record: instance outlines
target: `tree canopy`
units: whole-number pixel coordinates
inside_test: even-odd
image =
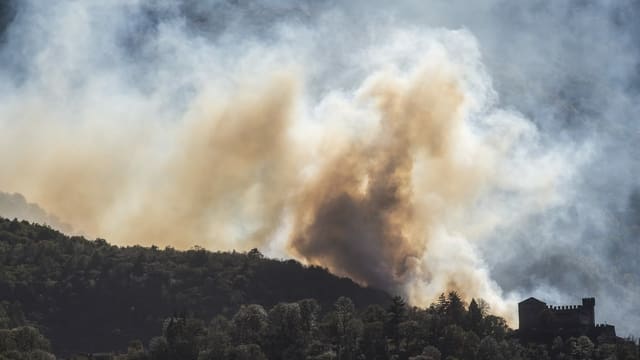
[[[481,360],[485,359],[554,360],[602,360],[607,359],[638,360],[638,346],[634,341],[600,342],[584,337],[554,340],[551,344],[520,343],[503,318],[493,315],[483,299],[471,299],[468,304],[457,292],[444,293],[428,308],[411,307],[404,298],[357,285],[350,280],[333,276],[326,269],[304,266],[295,261],[270,260],[254,249],[246,253],[209,252],[201,248],[181,251],[170,248],[116,247],[101,239],[93,240],[66,236],[45,226],[0,218],[0,359],[54,359],[54,354],[77,359],[186,360],[214,360],[218,359],[335,360],[381,359],[390,360]]]

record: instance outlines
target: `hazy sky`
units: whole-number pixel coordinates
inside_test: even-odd
[[[424,304],[445,289],[457,289],[467,296],[485,297],[499,313],[512,317],[516,301],[533,295],[552,304],[580,304],[580,297],[595,296],[597,321],[615,323],[620,334],[640,334],[640,149],[639,93],[640,3],[636,1],[366,1],[220,1],[172,0],[56,1],[21,0],[0,2],[0,192],[19,193],[42,208],[28,207],[24,199],[0,193],[0,209],[7,215],[35,212],[31,219],[58,219],[78,232],[106,238],[118,244],[198,245],[213,249],[246,249],[256,246],[273,256],[292,256],[304,262],[322,264],[337,273],[408,296],[415,303]]]

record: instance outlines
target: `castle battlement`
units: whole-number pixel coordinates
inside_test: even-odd
[[[581,305],[575,305],[561,306],[547,305],[548,309],[556,311],[562,311],[575,310],[579,310],[583,309],[583,306]]]
[[[611,337],[615,337],[615,329],[612,325],[602,324],[595,325],[595,298],[582,298],[582,305],[549,305],[535,298],[530,298],[518,303],[520,326],[518,333],[520,337],[532,339],[545,340],[553,339],[557,336],[568,337],[585,335],[590,337],[594,340],[602,336]]]

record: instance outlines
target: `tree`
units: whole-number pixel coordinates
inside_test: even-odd
[[[559,336],[558,336],[556,337],[555,337],[551,345],[551,355],[553,359],[557,359],[565,357],[564,356],[564,343],[563,339]]]
[[[462,359],[474,359],[479,349],[480,339],[476,333],[472,331],[466,331],[464,337],[464,343],[462,353]]]
[[[616,353],[617,359],[622,360],[633,360],[638,359],[639,355],[638,347],[636,346],[635,342],[626,340],[620,342],[616,344]]]
[[[476,359],[479,360],[502,360],[504,359],[501,353],[499,345],[497,341],[491,336],[487,336],[481,340],[478,351]]]
[[[147,358],[146,354],[144,350],[144,346],[140,340],[134,340],[129,343],[127,354],[127,360],[143,360]]]
[[[267,331],[266,342],[265,348],[269,359],[283,359],[292,360],[304,358],[304,346],[302,320],[300,305],[297,303],[279,303],[272,308],[268,314],[269,323]]]
[[[337,358],[337,355],[333,349],[331,345],[318,340],[314,340],[307,348],[306,357],[307,360],[333,360]]]
[[[21,352],[27,352],[38,349],[48,351],[50,347],[49,341],[43,336],[40,333],[36,328],[29,326],[23,326],[11,330],[11,335],[15,342],[17,350]]]
[[[493,315],[489,315],[484,317],[481,330],[481,335],[490,336],[495,339],[500,341],[504,339],[509,329],[504,319]]]
[[[384,325],[383,321],[372,321],[363,323],[363,333],[360,345],[361,351],[365,358],[373,360],[380,359],[387,359],[387,346],[386,339],[384,335]]]
[[[379,305],[375,304],[376,305],[369,305],[364,311],[361,316],[361,318],[364,323],[379,322],[385,322],[387,317],[387,313],[384,308]]]
[[[400,336],[399,325],[405,320],[406,312],[406,303],[404,299],[399,296],[392,297],[392,301],[387,310],[386,334],[392,341],[393,348],[394,348],[393,352],[397,354],[400,349]]]
[[[257,248],[252,248],[247,254],[250,259],[255,260],[261,260],[265,257],[264,256]]]
[[[526,348],[524,349],[523,358],[525,359],[548,360],[550,360],[550,356],[547,347],[547,345],[543,344],[531,344]]]
[[[445,294],[441,293],[438,298],[438,299],[435,304],[432,304],[432,307],[435,312],[440,315],[446,315],[446,313],[448,306],[448,300]]]
[[[24,326],[6,330],[0,330],[0,359],[33,359],[52,360],[56,358],[49,353],[50,349],[49,341],[43,336],[39,332],[36,328],[28,326]]]
[[[592,359],[593,354],[594,350],[594,345],[588,337],[584,336],[580,336],[575,342],[571,342],[573,346],[572,347],[570,354],[573,359],[588,360]]]
[[[362,321],[354,317],[355,307],[351,299],[344,297],[339,297],[334,306],[334,311],[330,318],[330,326],[335,337],[335,342],[337,359],[344,360],[355,359],[358,349],[363,330],[363,326]]]
[[[0,302],[0,329],[7,329],[11,327],[11,320],[8,313],[4,306],[4,304]]]
[[[169,360],[169,349],[167,340],[162,336],[152,338],[149,342],[149,355],[152,360]]]
[[[475,299],[472,299],[469,305],[468,310],[468,319],[469,329],[477,333],[478,333],[481,327],[483,316],[482,312],[478,304]]]
[[[320,306],[315,299],[305,299],[298,302],[300,309],[302,330],[304,338],[305,344],[306,345],[310,344],[312,340],[316,335],[318,328],[318,318],[320,311]]]
[[[426,344],[423,343],[423,339],[418,335],[420,334],[418,322],[414,320],[406,320],[399,324],[398,328],[400,336],[400,351],[408,354],[415,353],[420,353]]]
[[[166,322],[164,334],[168,344],[169,354],[169,359],[179,359],[184,360],[197,359],[199,352],[200,345],[204,340],[206,332],[202,321],[197,319],[187,318],[183,314],[182,316],[169,318]]]
[[[11,351],[17,351],[17,345],[15,340],[10,330],[0,330],[0,354]]]
[[[441,352],[436,347],[429,345],[424,348],[422,352],[422,356],[423,356],[425,360],[440,360],[441,358]]]
[[[442,339],[439,347],[445,355],[450,356],[454,356],[460,358],[463,354],[464,345],[465,341],[465,333],[463,328],[458,325],[452,324],[445,327]]]
[[[616,348],[615,344],[600,343],[595,352],[594,358],[600,360],[616,360]]]
[[[446,314],[448,318],[451,323],[459,325],[463,325],[466,312],[464,303],[458,293],[454,291],[452,291],[448,294],[446,310]]]
[[[208,328],[207,335],[204,342],[206,349],[200,352],[198,359],[201,360],[226,360],[231,347],[231,333],[233,332],[231,323],[222,315],[217,315],[211,322]]]
[[[264,335],[268,326],[268,316],[266,310],[260,305],[252,304],[250,305],[242,305],[232,319],[234,340],[239,344],[259,344]]]

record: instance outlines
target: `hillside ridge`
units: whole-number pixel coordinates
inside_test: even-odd
[[[248,252],[212,252],[198,247],[183,251],[168,247],[164,249],[138,246],[118,247],[102,239],[90,240],[77,236],[68,236],[47,226],[0,218],[0,301],[21,309],[26,322],[37,324],[45,335],[50,338],[56,353],[91,352],[125,348],[130,339],[148,340],[160,331],[162,322],[170,314],[179,312],[203,319],[210,319],[217,315],[233,315],[241,305],[254,303],[269,307],[281,302],[293,302],[308,298],[315,298],[323,309],[330,309],[337,298],[343,295],[351,298],[358,309],[371,304],[387,305],[392,297],[381,290],[363,287],[347,278],[336,277],[323,268],[315,266],[305,266],[294,260],[280,260],[268,259],[255,249]]]

